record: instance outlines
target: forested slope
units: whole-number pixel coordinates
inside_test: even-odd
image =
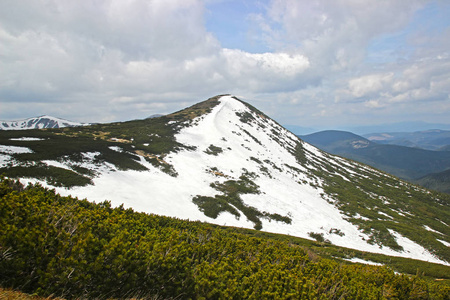
[[[2,178],[0,184],[0,287],[15,289],[44,296],[52,295],[67,298],[108,298],[153,297],[157,299],[314,299],[449,299],[450,287],[443,281],[438,283],[422,276],[397,275],[387,267],[343,263],[335,260],[323,258],[300,246],[295,242],[280,238],[262,237],[253,237],[245,231],[223,228],[218,226],[135,212],[122,207],[112,208],[108,202],[97,204],[69,197],[61,197],[53,191],[37,185],[24,187],[18,182]],[[446,266],[437,265],[442,270],[449,270]]]

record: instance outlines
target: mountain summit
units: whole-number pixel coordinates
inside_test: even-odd
[[[26,137],[4,132],[0,134],[1,172],[33,182],[38,180],[54,187],[62,194],[70,194],[98,202],[107,199],[114,205],[122,204],[140,211],[230,226],[237,226],[313,239],[360,250],[418,259],[445,264],[450,261],[449,210],[450,199],[447,195],[435,194],[362,164],[326,153],[306,143],[252,106],[230,95],[215,97],[178,112],[157,118],[110,124],[101,124],[74,129],[66,128],[45,132],[29,131]]]

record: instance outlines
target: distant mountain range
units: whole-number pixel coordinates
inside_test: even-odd
[[[365,136],[369,134],[376,133],[403,133],[420,132],[424,132],[436,129],[445,130],[450,131],[450,124],[440,123],[414,122],[398,122],[394,123],[385,123],[377,125],[357,126],[341,126],[333,128],[334,130],[345,131],[354,133],[358,135]],[[322,126],[315,127],[294,125],[284,125],[284,127],[292,132],[297,135],[305,135],[330,129]]]
[[[434,151],[397,145],[377,143],[385,141],[393,142],[398,141],[395,137],[402,139],[406,136],[415,142],[416,147],[421,145],[440,149],[444,149],[444,144],[447,143],[446,137],[449,132],[440,130],[414,133],[408,134],[404,133],[392,134],[393,133],[374,134],[368,135],[370,139],[348,132],[341,131],[327,130],[308,135],[300,136],[301,139],[325,151],[361,162],[368,164],[403,179],[419,183],[427,187],[443,191],[448,191],[449,182],[445,172],[450,169],[450,151]]]
[[[69,121],[60,118],[56,118],[51,116],[44,115],[44,116],[35,117],[22,120],[6,121],[0,121],[0,130],[21,130],[34,129],[57,128],[70,127],[88,125],[88,124]]]
[[[350,126],[341,128],[340,130],[352,132],[359,135],[364,135],[369,133],[380,132],[413,132],[424,131],[432,129],[450,130],[450,123],[432,123],[417,121],[413,121],[409,122],[405,122],[385,123],[376,125],[356,126]]]
[[[421,148],[429,150],[448,151],[450,144],[450,131],[437,129],[432,130],[421,131],[411,132],[392,132],[374,133],[361,135],[370,140],[380,144],[385,144],[398,145],[417,148]]]

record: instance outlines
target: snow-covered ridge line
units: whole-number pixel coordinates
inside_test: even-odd
[[[89,124],[70,121],[58,118],[45,115],[42,116],[20,120],[6,121],[0,120],[0,130],[17,130],[34,129],[57,128],[80,126],[90,125]]]

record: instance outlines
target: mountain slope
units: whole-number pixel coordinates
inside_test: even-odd
[[[436,190],[448,193],[450,194],[450,169],[445,171],[437,173],[433,173],[418,179],[417,183],[427,188]]]
[[[30,118],[22,120],[12,121],[0,121],[0,130],[16,130],[33,129],[54,128],[58,128],[78,126],[82,126],[86,124],[69,121],[62,119],[49,116],[39,116],[41,117]]]
[[[135,210],[193,220],[199,220],[222,225],[244,227],[320,240],[356,249],[441,263],[450,262],[448,226],[450,197],[440,194],[434,194],[361,164],[328,154],[304,142],[258,110],[232,96],[218,96],[176,113],[158,118],[77,128],[66,128],[47,131],[28,131],[25,140],[22,133],[2,132],[0,136],[2,172],[31,181],[39,180],[57,188],[58,193],[70,194],[98,202],[108,199],[115,205],[123,204]]]
[[[328,130],[300,137],[304,140],[325,151],[359,161],[370,165],[406,180],[415,180],[431,173],[442,172],[450,167],[450,152],[442,151],[433,151],[394,145],[385,145],[376,143],[357,135],[348,132]]]

